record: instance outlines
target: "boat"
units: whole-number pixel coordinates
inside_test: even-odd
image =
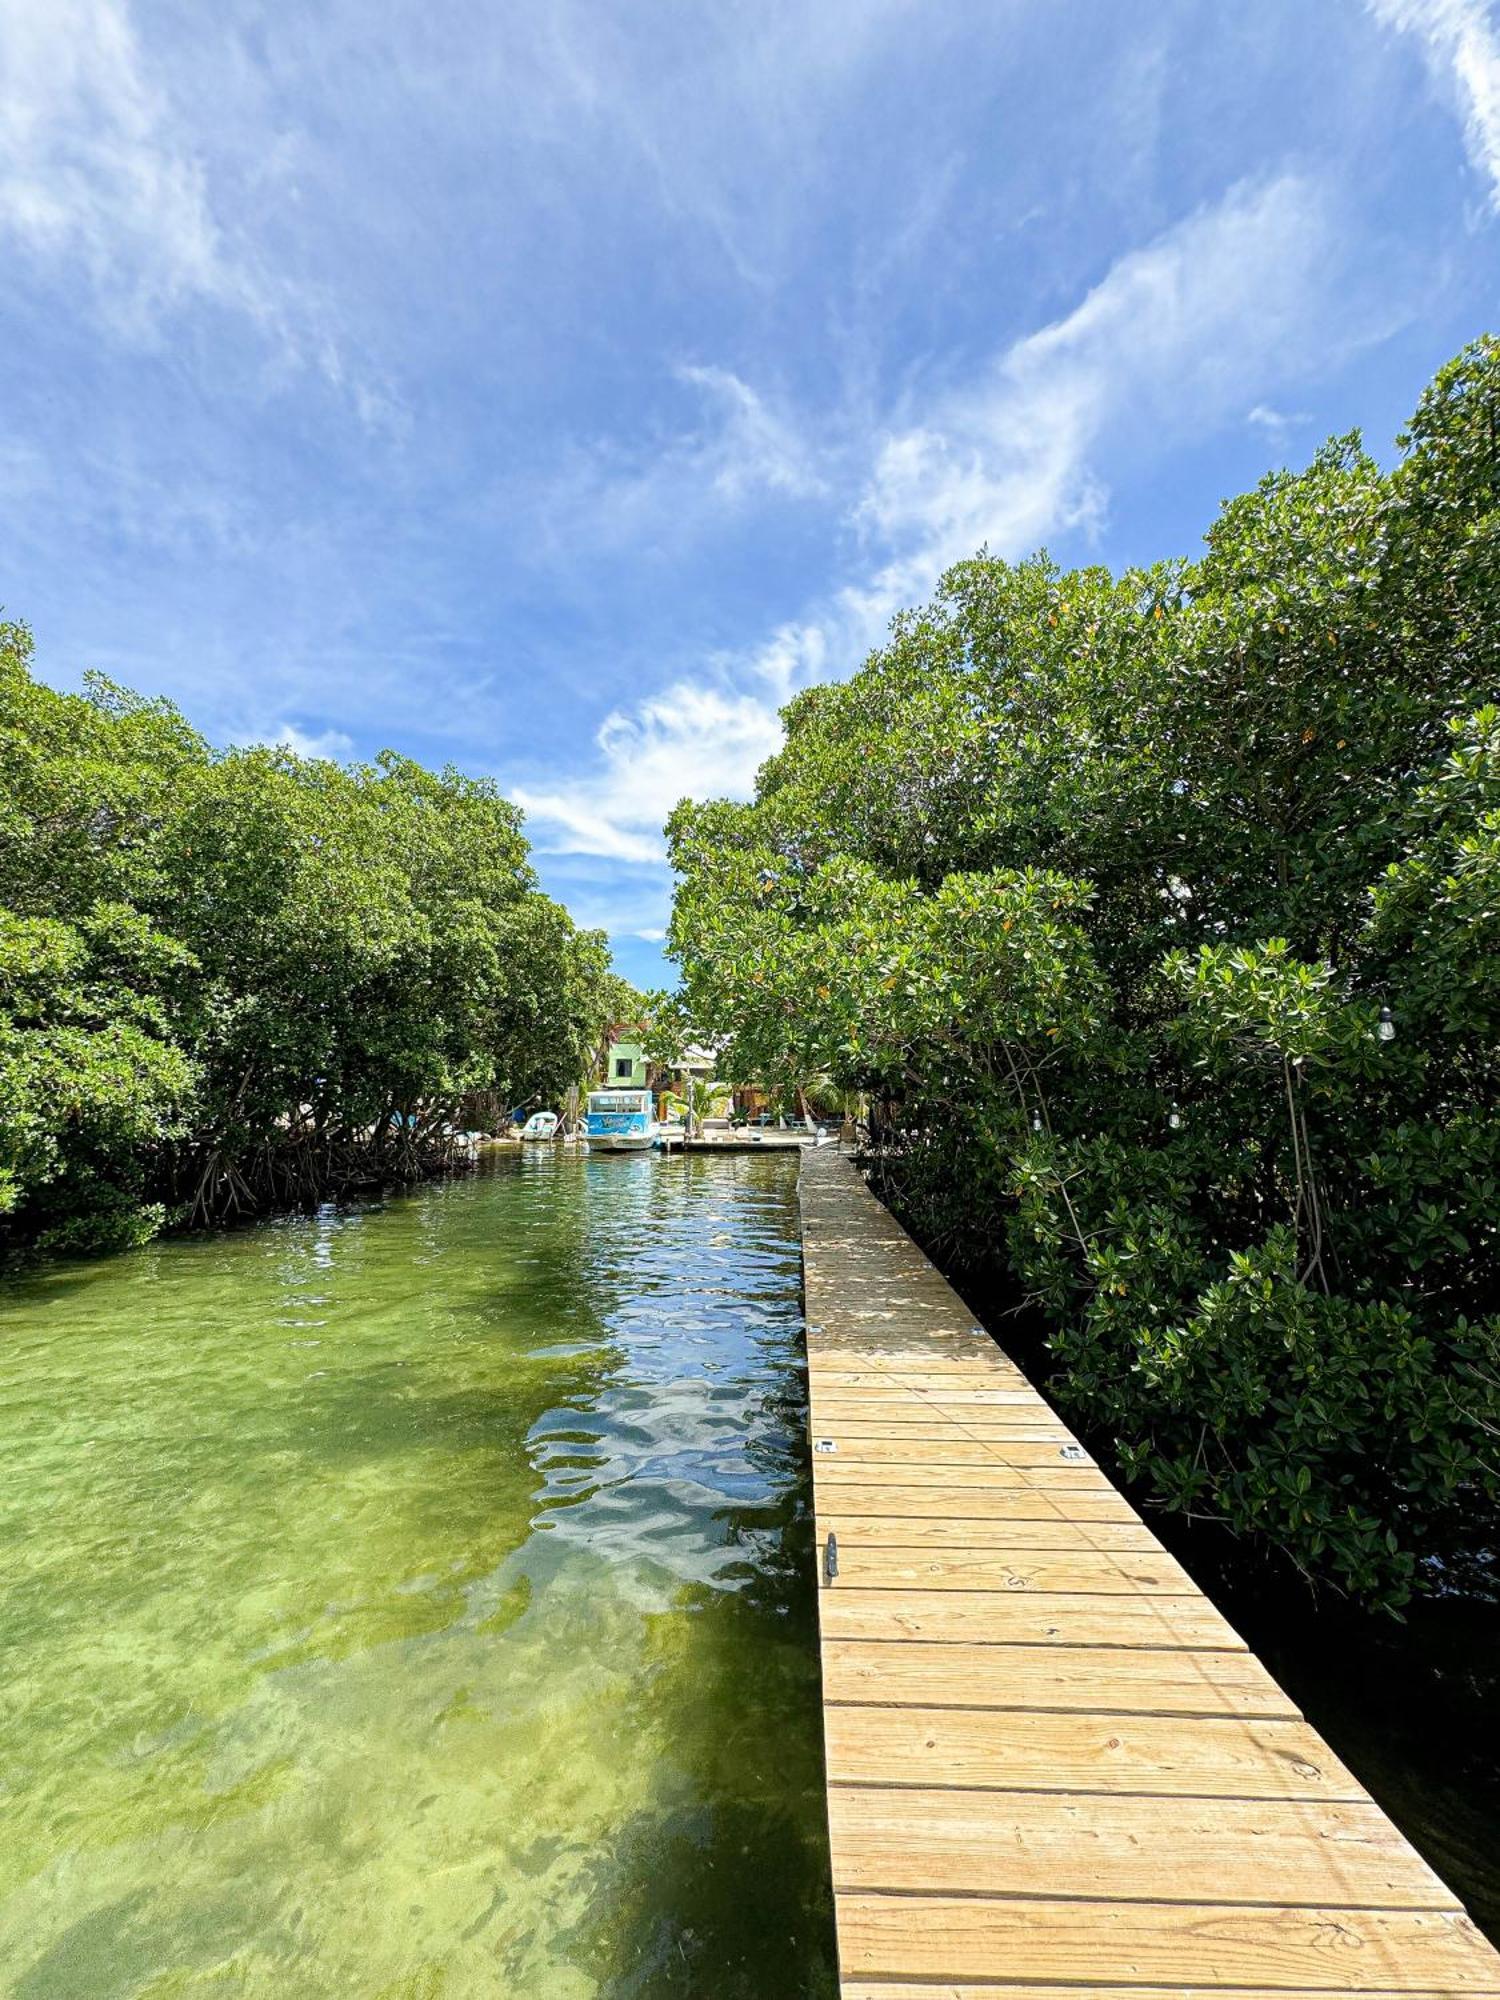
[[[556,1136],[559,1124],[558,1114],[544,1110],[532,1114],[521,1129],[520,1137],[523,1142],[551,1142]]]
[[[655,1142],[656,1134],[652,1093],[646,1089],[602,1089],[589,1092],[584,1123],[584,1136],[591,1151],[614,1152],[649,1150]]]

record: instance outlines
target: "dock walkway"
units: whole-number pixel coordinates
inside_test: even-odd
[[[847,1158],[828,1148],[803,1155],[801,1187],[831,1851],[843,2000],[1055,2000],[1069,1987],[1124,2000],[1221,1993],[1239,2000],[1306,1994],[1500,1995],[1500,1958],[1428,1868],[872,1194]]]

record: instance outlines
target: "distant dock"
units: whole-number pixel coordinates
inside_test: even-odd
[[[1071,1991],[1125,2000],[1289,2000],[1298,1995],[1500,1996],[1500,1955],[1065,1428],[835,1148],[807,1149],[800,1173],[830,1834],[843,2000],[1059,2000]]]
[[[688,1139],[676,1137],[658,1139],[650,1150],[697,1153],[797,1151],[816,1148],[816,1135],[801,1130],[769,1128],[759,1131],[750,1131],[740,1128],[721,1133],[715,1132]],[[508,1135],[482,1138],[476,1142],[475,1149],[520,1149],[523,1143],[519,1138]],[[545,1152],[551,1144],[581,1146],[585,1143],[581,1135],[538,1144],[533,1150]]]
[[[664,1139],[659,1142],[662,1148],[675,1153],[793,1151],[815,1148],[815,1135],[800,1130],[768,1128],[756,1131],[737,1128],[723,1133],[715,1132],[688,1139],[678,1138]]]

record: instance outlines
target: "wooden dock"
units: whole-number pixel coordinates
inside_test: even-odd
[[[816,1143],[814,1136],[803,1131],[768,1128],[762,1131],[735,1130],[727,1133],[710,1133],[692,1138],[671,1138],[660,1141],[663,1149],[673,1153],[705,1153],[779,1151],[799,1150],[813,1147]]]
[[[868,1189],[846,1157],[828,1149],[803,1155],[801,1185],[831,1851],[843,2000],[1058,2000],[1068,1988],[1125,2000],[1221,1994],[1232,2000],[1309,1995],[1500,1995],[1500,1961],[1450,1892],[1393,1826]]]

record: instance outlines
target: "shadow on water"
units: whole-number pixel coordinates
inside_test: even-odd
[[[641,1726],[669,1746],[656,1774],[653,1799],[617,1828],[604,1880],[570,1948],[597,1975],[601,2000],[834,2000],[833,1904],[827,1852],[815,1576],[804,1376],[800,1365],[773,1373],[747,1408],[743,1462],[761,1490],[759,1501],[714,1510],[724,1555],[715,1583],[680,1591],[669,1616],[653,1621],[653,1666]],[[789,1192],[796,1172],[782,1165],[778,1176]],[[792,1255],[786,1273],[800,1284],[800,1264]]]
[[[684,1652],[663,1629],[651,1701],[672,1744],[652,1802],[617,1829],[606,1885],[574,1943],[581,1962],[598,1971],[600,2000],[752,2000],[833,2000],[832,1901],[824,1827],[824,1771],[819,1733],[808,1721],[820,1713],[810,1521],[798,1495],[774,1509],[737,1510],[725,1519],[730,1538],[747,1549],[746,1585],[725,1605],[696,1590],[674,1607],[674,1615],[707,1621]],[[746,1701],[746,1674],[753,1680],[754,1701]]]

